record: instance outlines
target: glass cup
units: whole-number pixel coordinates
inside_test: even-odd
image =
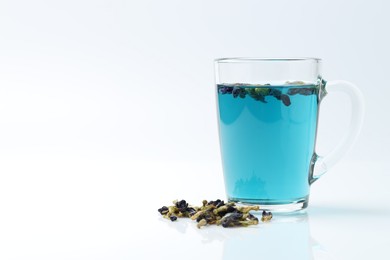
[[[349,149],[359,133],[363,121],[364,107],[363,96],[356,86],[346,81],[337,81],[327,82],[322,78],[320,70],[321,60],[317,58],[224,58],[215,60],[216,86],[220,144],[226,192],[229,201],[238,203],[259,205],[263,209],[280,212],[289,212],[303,209],[308,206],[310,185],[314,182],[340,159]],[[322,156],[316,155],[315,146],[320,102],[327,94],[337,91],[345,92],[349,97],[352,105],[351,121],[348,132],[338,145],[329,154]]]

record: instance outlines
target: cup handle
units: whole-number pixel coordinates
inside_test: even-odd
[[[324,156],[320,156],[314,153],[311,163],[311,167],[309,179],[309,183],[311,184],[317,180],[340,160],[350,149],[357,138],[362,126],[364,115],[365,105],[362,92],[353,84],[347,81],[341,80],[337,80],[328,82],[322,81],[319,97],[320,102],[328,93],[339,92],[343,92],[350,98],[352,110],[351,111],[351,118],[349,126],[344,136],[337,146],[326,155]]]

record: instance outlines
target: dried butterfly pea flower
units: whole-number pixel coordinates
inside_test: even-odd
[[[267,96],[270,92],[270,88],[254,88],[255,93],[258,95]]]
[[[265,95],[262,95],[264,94],[260,92],[262,91],[256,91],[256,89],[262,89],[260,88],[248,88],[246,91],[248,95],[249,95],[254,99],[257,101],[260,101],[264,103],[268,103],[265,100]]]
[[[241,98],[245,98],[246,96],[246,91],[243,89],[242,88],[239,94],[240,99]]]
[[[267,212],[263,210],[262,215],[261,221],[264,222],[269,222],[272,218],[273,216],[271,212]]]
[[[276,99],[281,100],[282,91],[281,93],[281,91],[277,89],[271,88],[269,92],[269,95],[274,96]]]
[[[300,94],[305,95],[311,95],[315,93],[316,91],[316,89],[314,88],[303,88],[300,93]]]
[[[288,95],[295,95],[299,93],[300,92],[300,88],[290,88],[287,92]]]
[[[189,207],[188,209],[187,207],[187,212],[189,217],[195,214],[197,211],[195,208]]]
[[[249,213],[243,213],[238,211],[227,215],[217,222],[218,226],[220,223],[224,228],[231,227],[236,227],[253,225],[257,225],[259,222],[258,218],[253,215]]]
[[[188,206],[188,203],[184,200],[176,200],[174,201],[173,202],[174,206],[168,206],[170,207],[163,206],[162,208],[158,209],[158,212],[166,218],[172,220],[170,221],[175,221],[179,217],[188,217],[195,213],[197,211],[193,208]]]
[[[160,208],[159,207],[158,212],[162,215],[163,215],[167,213],[168,213],[168,207],[164,206]]]
[[[234,87],[232,91],[233,97],[236,98],[239,94],[240,90],[239,87]]]
[[[316,89],[314,88],[292,88],[288,90],[287,94],[290,95],[297,95],[295,94],[305,95],[305,96],[314,94],[316,91]]]
[[[177,217],[173,215],[169,217],[171,221],[176,221],[177,219]]]
[[[198,228],[207,224],[214,224],[221,218],[219,217],[214,215],[212,211],[209,210],[205,212],[199,216],[196,220],[198,223]]]
[[[224,94],[232,94],[233,88],[233,87],[226,86],[222,85],[218,85],[218,89],[219,93]]]
[[[163,216],[164,217],[171,220],[171,221],[175,221],[176,220],[178,215],[180,215],[180,213],[176,207],[175,206],[165,207],[164,205],[163,209],[167,208],[168,209],[161,212],[161,213]]]
[[[188,203],[184,200],[182,200],[178,201],[176,200],[173,202],[180,212],[181,211],[185,211],[188,207]]]
[[[203,219],[205,219],[207,221],[212,221],[215,217],[212,212],[213,211],[207,210],[205,211],[199,212],[201,213],[197,216],[196,221],[198,222]]]
[[[257,225],[259,222],[258,218],[248,212],[252,210],[259,210],[259,206],[246,206],[240,207],[236,206],[234,202],[230,202],[225,204],[223,200],[216,199],[218,200],[212,201],[202,200],[202,207],[192,207],[184,200],[177,200],[173,201],[174,206],[170,206],[168,207],[164,206],[158,210],[163,217],[174,221],[181,217],[186,217],[198,221],[197,227],[200,228],[204,226],[214,224],[221,225],[224,227],[237,227],[242,226]],[[272,217],[272,213],[263,211],[262,217],[262,221],[269,221]]]
[[[258,218],[253,215],[249,213],[248,214],[247,219],[248,217],[248,219],[258,223],[259,222]]]
[[[175,206],[169,206],[168,209],[168,214],[173,214],[179,211],[178,210]]]
[[[213,212],[214,214],[219,216],[222,217],[228,213],[231,213],[238,210],[234,207],[234,202],[233,205],[229,204],[227,204],[218,208],[213,210]]]
[[[221,220],[221,225],[226,228],[231,227],[239,227],[243,226],[245,227],[251,225],[257,225],[258,223],[258,219],[256,218],[248,218],[248,215],[250,214],[245,214],[237,212],[235,212],[228,215]]]
[[[221,225],[226,228],[227,227],[231,227],[238,226],[240,225],[239,221],[240,222],[243,216],[243,213],[238,212],[234,212],[222,218],[220,222]]]
[[[197,220],[204,212],[205,211],[201,210],[199,211],[190,217],[192,220]]]
[[[236,211],[232,213],[228,214],[219,221],[218,220],[217,224],[220,224],[224,227],[232,227],[243,226],[256,225],[259,223],[258,218],[253,215],[249,213],[249,211],[254,210],[259,210],[259,206],[248,206],[244,207],[239,207],[235,209]]]
[[[171,213],[166,213],[168,214],[163,215],[163,217],[172,221],[174,221],[178,218],[177,217],[176,215]]]
[[[196,213],[196,211],[193,207],[189,207],[188,203],[184,200],[179,200],[181,201],[176,200],[172,202],[175,206],[178,212],[178,217],[189,217]]]
[[[282,94],[281,97],[281,99],[284,105],[289,106],[291,105],[291,103],[290,99],[288,95]]]
[[[210,201],[206,204],[209,205],[213,205],[217,207],[217,208],[222,206],[225,205],[224,201],[219,199],[215,200],[217,201]]]
[[[211,212],[216,208],[215,206],[211,204],[212,205],[207,205],[201,208],[198,212],[191,216],[192,221],[193,220],[197,220],[198,221],[203,218],[203,215],[207,214],[211,214],[207,212]]]
[[[233,88],[232,93],[234,98],[237,98],[239,96],[241,98],[245,98],[246,94],[245,88],[237,87],[238,86],[234,87]]]

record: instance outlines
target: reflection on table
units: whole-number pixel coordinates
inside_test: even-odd
[[[184,235],[190,229],[202,238],[202,242],[206,244],[216,241],[222,242],[222,260],[235,260],[245,257],[253,257],[253,259],[268,259],[277,260],[281,259],[314,260],[333,260],[337,259],[328,252],[311,236],[310,229],[309,213],[304,212],[302,213],[296,213],[288,215],[275,215],[271,222],[267,223],[260,223],[256,226],[252,226],[244,228],[226,228],[211,226],[205,227],[200,230],[197,229],[195,224],[185,221],[174,223],[165,222],[171,227]]]
[[[309,218],[307,213],[275,216],[271,223],[262,223],[258,226],[246,229],[244,232],[237,233],[229,237],[224,241],[222,260],[238,259],[242,257],[252,257],[258,259],[296,259],[302,260],[325,259],[336,259],[324,250],[321,246],[315,239],[311,237],[310,230]]]

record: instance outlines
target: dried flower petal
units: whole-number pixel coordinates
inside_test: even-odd
[[[235,212],[228,215],[221,219],[221,225],[226,228],[227,227],[241,226],[240,225],[240,221],[243,216],[243,214],[239,212]]]
[[[281,99],[284,105],[289,106],[291,105],[291,103],[290,99],[288,95],[282,94],[281,97]]]
[[[185,211],[187,209],[188,205],[188,203],[184,200],[180,200],[182,201],[177,201],[175,204],[175,205],[179,210],[180,211]]]
[[[269,222],[272,218],[273,216],[271,212],[267,212],[264,210],[263,209],[261,221],[264,222]]]
[[[168,211],[168,207],[164,206],[163,207],[158,209],[158,212],[162,215],[166,214]]]

